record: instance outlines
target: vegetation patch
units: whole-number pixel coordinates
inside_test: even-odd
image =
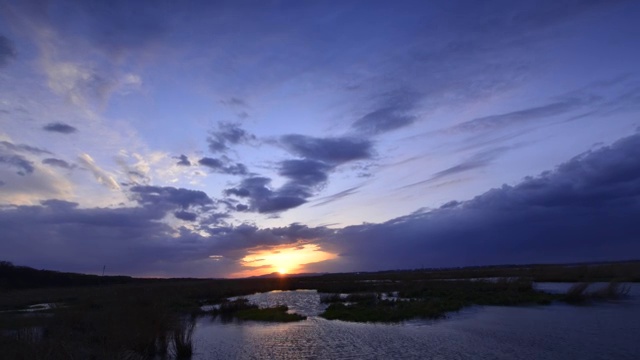
[[[494,305],[549,304],[554,300],[559,299],[560,295],[554,295],[535,290],[531,281],[519,279],[504,279],[496,281],[432,281],[401,283],[395,285],[401,289],[397,292],[404,301],[385,300],[374,294],[353,294],[347,297],[342,301],[354,302],[348,305],[334,301],[321,316],[327,319],[335,319],[359,322],[396,322],[416,318],[436,318],[443,317],[446,313],[459,310],[466,306],[475,305]]]
[[[288,307],[283,305],[277,307],[258,309],[260,308],[241,310],[234,315],[239,319],[246,320],[262,321],[273,322],[292,322],[304,320],[307,317],[297,314],[288,313]]]
[[[321,316],[330,320],[340,320],[356,322],[397,322],[417,318],[427,318],[431,319],[443,317],[447,312],[456,311],[462,308],[465,304],[458,302],[424,301],[420,300],[410,301],[397,301],[381,300],[372,303],[364,302],[347,305],[340,303],[331,304]]]
[[[227,321],[236,318],[242,320],[249,320],[273,322],[290,322],[304,320],[307,318],[301,315],[288,313],[288,307],[283,305],[274,307],[261,309],[256,305],[250,304],[248,300],[243,298],[242,298],[231,301],[223,302],[220,306],[212,311],[212,315],[216,316],[220,316],[223,321]]]

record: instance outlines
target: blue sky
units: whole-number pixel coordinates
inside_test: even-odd
[[[278,271],[354,271],[441,266],[625,259],[638,250],[639,229],[632,219],[639,209],[640,46],[640,3],[633,1],[498,1],[305,1],[166,1],[0,1],[0,225],[0,258],[20,264],[68,271],[99,272],[104,264],[114,273],[144,276],[244,276]]]

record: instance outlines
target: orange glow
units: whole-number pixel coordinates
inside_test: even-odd
[[[246,270],[230,275],[233,277],[242,277],[255,276],[277,272],[281,274],[304,272],[304,266],[308,264],[320,262],[336,258],[338,255],[323,251],[317,244],[306,244],[298,246],[277,247],[268,249],[252,250],[240,261]]]

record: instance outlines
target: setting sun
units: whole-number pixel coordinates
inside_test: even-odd
[[[240,277],[260,275],[277,272],[282,275],[292,273],[296,273],[305,271],[305,265],[333,259],[338,255],[321,250],[320,246],[313,244],[304,244],[304,245],[281,247],[251,251],[248,255],[242,258],[242,263],[246,270],[233,274],[234,277]]]

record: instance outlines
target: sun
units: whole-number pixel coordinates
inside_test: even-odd
[[[287,273],[287,269],[283,268],[279,268],[278,272],[282,275],[286,274]]]

